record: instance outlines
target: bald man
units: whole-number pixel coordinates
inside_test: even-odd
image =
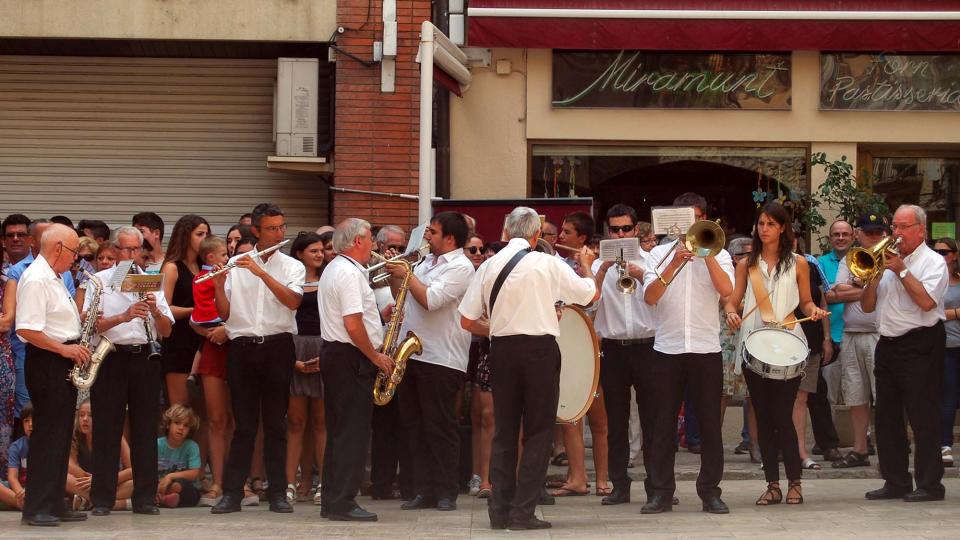
[[[25,379],[34,405],[33,430],[28,458],[30,465],[30,480],[23,507],[22,522],[33,526],[56,526],[62,521],[81,521],[87,518],[85,513],[71,511],[64,503],[64,491],[73,425],[73,413],[76,407],[77,390],[67,378],[74,365],[82,365],[90,360],[90,352],[78,343],[81,332],[80,314],[60,275],[73,265],[77,256],[78,237],[75,231],[63,225],[54,224],[41,235],[40,255],[25,271],[18,282],[17,291],[18,300],[16,314],[18,338],[26,343]]]

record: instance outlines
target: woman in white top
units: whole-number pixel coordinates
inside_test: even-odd
[[[732,330],[741,329],[738,351],[743,349],[743,340],[754,330],[770,323],[783,324],[795,320],[792,314],[799,305],[805,316],[818,320],[828,314],[812,301],[809,286],[809,268],[805,258],[793,253],[793,235],[789,213],[779,203],[771,202],[764,206],[755,223],[751,254],[737,264],[735,288],[725,307],[727,323]],[[749,368],[743,370],[758,422],[758,436],[765,476],[768,483],[767,489],[756,502],[757,506],[781,503],[783,496],[779,483],[778,453],[782,451],[789,488],[786,499],[787,504],[799,504],[803,502],[800,479],[802,470],[798,449],[797,435],[792,422],[792,408],[801,381],[800,377],[784,380],[764,378]],[[756,266],[763,289],[759,302],[753,291],[750,274]],[[785,324],[784,328],[805,341],[803,332],[799,324]],[[736,311],[742,300],[744,301],[744,320]]]

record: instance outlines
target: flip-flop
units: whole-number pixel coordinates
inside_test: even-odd
[[[554,488],[561,488],[566,485],[566,480],[562,479],[556,480],[549,480],[545,482],[544,486],[549,489]]]
[[[560,487],[548,492],[552,497],[585,496],[590,494],[589,489],[583,492],[576,491],[572,489],[564,487]]]
[[[569,462],[567,454],[565,452],[561,452],[553,457],[550,463],[555,466],[568,466]]]
[[[820,470],[822,469],[821,465],[810,458],[806,458],[802,463],[802,468],[808,470]]]
[[[602,488],[598,487],[595,492],[595,495],[598,496],[604,497],[612,495],[612,488],[608,487],[606,488]]]

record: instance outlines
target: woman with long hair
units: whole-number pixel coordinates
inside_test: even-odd
[[[163,285],[165,298],[174,316],[175,322],[171,335],[163,341],[162,352],[162,363],[169,403],[189,405],[189,397],[187,387],[187,378],[191,371],[194,357],[202,341],[201,336],[194,332],[189,323],[194,305],[192,283],[196,274],[200,272],[199,245],[210,232],[209,224],[204,218],[194,215],[185,215],[178,220],[174,226],[161,270],[164,277]]]
[[[941,406],[941,455],[944,466],[953,466],[954,461],[952,454],[954,421],[957,407],[960,402],[960,265],[958,265],[958,244],[954,239],[945,237],[935,241],[934,248],[945,260],[949,274],[949,286],[944,298],[946,345],[944,360],[943,395]]]
[[[92,484],[93,454],[93,445],[92,416],[90,400],[86,399],[80,403],[75,416],[75,426],[71,444],[67,478],[67,491],[74,495],[73,510],[86,510],[90,505],[90,491]],[[124,510],[130,508],[130,498],[133,492],[133,477],[130,452],[129,446],[125,438],[121,438],[120,466],[118,474],[116,499],[112,510]]]
[[[287,501],[292,505],[297,499],[307,497],[312,486],[312,472],[314,463],[322,471],[326,434],[322,383],[320,373],[322,341],[320,334],[320,318],[317,298],[318,290],[317,283],[326,264],[325,246],[332,242],[332,232],[321,235],[310,232],[303,233],[295,239],[291,249],[291,255],[302,262],[306,269],[302,300],[296,314],[298,334],[294,336],[296,355],[294,374],[291,380],[289,402],[287,414],[287,441],[286,474],[288,484],[286,491]],[[314,495],[314,504],[320,504],[320,491],[319,486]],[[298,465],[300,469],[300,484],[298,489],[296,478]],[[311,429],[310,434],[306,429],[309,418]]]
[[[739,350],[744,347],[744,341],[751,332],[772,324],[778,324],[806,342],[800,324],[789,324],[795,319],[794,310],[799,306],[805,316],[818,321],[828,314],[812,300],[809,285],[809,267],[805,258],[793,253],[793,233],[789,214],[780,203],[772,202],[765,205],[757,217],[753,234],[751,254],[737,264],[735,287],[725,307],[726,321],[731,329],[740,329]],[[783,380],[763,377],[748,366],[743,371],[757,418],[759,443],[767,488],[755,504],[763,506],[780,503],[784,498],[779,483],[778,453],[782,452],[789,487],[786,499],[787,504],[799,504],[803,502],[801,483],[802,469],[797,437],[792,418],[793,407],[802,377]],[[743,318],[737,312],[742,300],[745,312]]]

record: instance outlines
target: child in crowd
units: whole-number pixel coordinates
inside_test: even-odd
[[[198,254],[202,264],[193,284],[194,308],[191,314],[190,321],[191,326],[204,337],[209,337],[206,330],[222,326],[223,322],[216,308],[214,299],[215,289],[213,280],[208,280],[197,284],[196,280],[209,273],[216,266],[224,266],[228,260],[226,242],[221,238],[214,236],[208,236],[201,243],[198,250]],[[203,347],[195,354],[187,384],[196,389],[198,384],[197,374],[202,374],[200,363],[208,343],[206,341]],[[224,346],[223,362],[225,362],[226,355]],[[225,378],[225,363],[223,369],[223,378]]]
[[[167,435],[158,438],[158,465],[159,481],[157,495],[158,505],[169,508],[195,506],[199,500],[198,482],[201,475],[201,464],[199,447],[196,442],[188,438],[191,432],[199,428],[199,420],[193,410],[183,405],[176,404],[167,409],[163,416],[163,426]]]
[[[68,466],[67,483],[67,492],[74,495],[73,510],[86,510],[90,508],[90,491],[92,483],[93,456],[92,438],[92,416],[90,400],[85,398],[77,409],[74,432]],[[130,497],[133,491],[133,478],[129,444],[124,436],[121,440],[120,466],[117,481],[118,482],[116,500],[112,510],[128,510],[132,508]]]
[[[12,493],[14,497],[12,501],[8,499],[10,493],[6,493],[3,502],[7,504],[12,503],[18,509],[23,509],[27,479],[27,460],[29,449],[29,438],[32,433],[32,422],[33,406],[28,403],[21,410],[21,421],[24,435],[11,444],[8,451],[7,478],[7,484],[5,488]]]

